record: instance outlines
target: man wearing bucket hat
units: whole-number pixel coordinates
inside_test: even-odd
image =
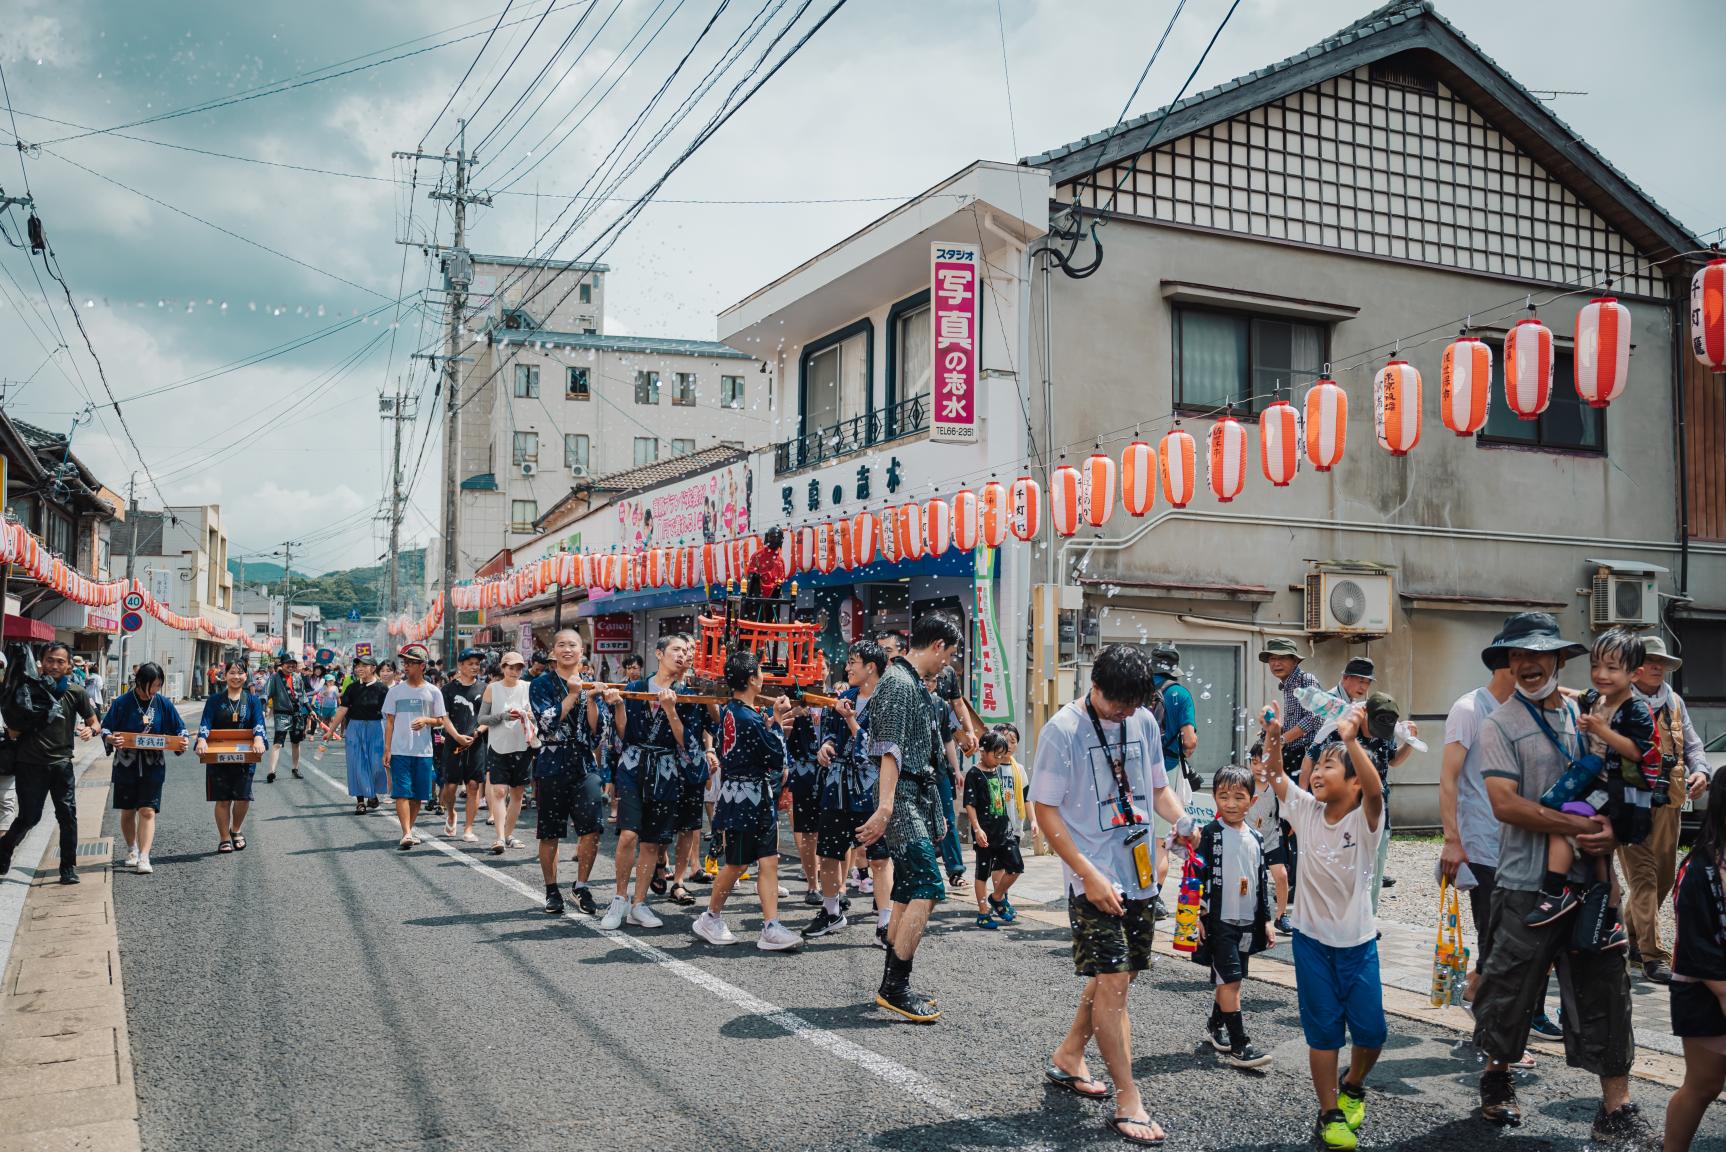
[[[1683,660],[1668,653],[1663,638],[1656,634],[1643,635],[1645,661],[1633,674],[1634,691],[1646,702],[1655,720],[1656,746],[1670,780],[1674,803],[1652,809],[1652,832],[1642,844],[1621,847],[1619,854],[1626,890],[1624,917],[1646,978],[1662,985],[1672,981],[1669,954],[1660,942],[1658,911],[1673,889],[1681,804],[1676,798],[1685,794],[1694,800],[1707,787],[1711,772],[1702,741],[1696,732],[1684,702],[1665,682],[1670,672],[1682,666]]]
[[[1520,1124],[1521,1115],[1509,1066],[1523,1054],[1533,1017],[1542,1005],[1549,968],[1555,963],[1563,1001],[1568,1007],[1564,1041],[1567,1063],[1599,1076],[1602,1098],[1590,1135],[1599,1142],[1637,1137],[1645,1126],[1628,1095],[1628,1074],[1634,1059],[1629,976],[1621,959],[1607,952],[1570,951],[1574,925],[1564,920],[1530,928],[1524,918],[1539,900],[1549,834],[1573,835],[1580,851],[1594,857],[1610,855],[1618,845],[1608,820],[1549,809],[1538,800],[1583,752],[1577,707],[1557,686],[1562,663],[1589,650],[1585,645],[1563,639],[1556,618],[1540,611],[1512,616],[1482,655],[1502,653],[1514,678],[1515,694],[1483,722],[1478,738],[1488,799],[1502,827],[1490,953],[1475,995],[1475,1040],[1489,1058],[1479,1083],[1482,1117],[1495,1124]]]

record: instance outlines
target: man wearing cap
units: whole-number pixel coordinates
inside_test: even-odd
[[[1671,780],[1672,803],[1652,810],[1653,830],[1643,844],[1622,846],[1619,853],[1626,889],[1624,916],[1646,977],[1655,983],[1670,984],[1672,976],[1668,953],[1660,942],[1658,910],[1673,889],[1682,795],[1695,799],[1707,788],[1712,771],[1684,702],[1665,681],[1670,672],[1682,666],[1682,660],[1668,653],[1662,636],[1650,634],[1643,636],[1645,661],[1633,674],[1634,691],[1646,702],[1655,720],[1657,749]]]
[[[383,759],[402,832],[399,848],[405,852],[421,842],[413,830],[422,805],[431,799],[433,780],[433,752],[432,729],[441,728],[458,746],[466,748],[474,738],[460,734],[449,719],[440,690],[425,680],[429,652],[422,643],[410,643],[399,650],[405,678],[390,687],[382,708],[385,726]]]
[[[1368,657],[1352,657],[1346,663],[1335,695],[1350,703],[1364,702],[1373,689],[1375,681],[1375,663]]]
[[[1564,1041],[1567,1063],[1599,1076],[1602,1098],[1590,1135],[1596,1141],[1624,1140],[1641,1134],[1645,1127],[1628,1094],[1628,1074],[1635,1058],[1629,978],[1622,960],[1609,953],[1570,950],[1574,924],[1561,918],[1539,927],[1528,927],[1524,918],[1539,900],[1550,834],[1573,836],[1582,854],[1605,857],[1618,847],[1609,822],[1602,816],[1586,817],[1547,808],[1539,799],[1584,751],[1577,706],[1558,686],[1559,671],[1566,659],[1587,653],[1587,646],[1563,640],[1554,616],[1532,611],[1512,617],[1482,656],[1503,651],[1515,682],[1515,694],[1485,720],[1478,735],[1482,772],[1494,815],[1502,825],[1490,955],[1484,967],[1474,1000],[1475,1040],[1489,1059],[1479,1083],[1482,1117],[1495,1124],[1520,1124],[1521,1115],[1509,1066],[1523,1054],[1534,1015],[1542,1007],[1549,968],[1555,963],[1566,1015]],[[1574,875],[1585,876],[1593,865],[1578,859]]]
[[[1152,679],[1158,695],[1152,712],[1159,725],[1164,761],[1170,780],[1170,787],[1184,806],[1192,801],[1192,784],[1188,777],[1190,760],[1197,748],[1196,709],[1190,690],[1178,682],[1183,676],[1178,649],[1170,644],[1153,647],[1151,654]],[[1160,921],[1170,916],[1160,893],[1170,865],[1171,853],[1165,841],[1172,829],[1153,812],[1153,835],[1156,841],[1155,879],[1157,891],[1152,900],[1152,914]]]
[[[279,655],[277,669],[271,676],[265,688],[264,701],[271,717],[273,736],[266,783],[274,783],[281,747],[286,743],[290,746],[291,769],[294,778],[303,779],[300,769],[300,746],[304,739],[311,701],[311,691],[300,674],[298,660],[291,652],[283,650]]]
[[[465,816],[461,837],[467,843],[477,842],[474,824],[485,789],[487,747],[479,738],[487,732],[487,726],[479,722],[479,703],[487,687],[478,678],[484,662],[484,653],[475,647],[461,650],[457,659],[455,676],[441,686],[445,710],[456,731],[471,740],[465,745],[446,742],[441,745],[439,805],[447,812],[443,835],[452,839],[456,836],[458,788],[466,786]],[[503,831],[501,821],[498,825],[500,837]]]
[[[1296,784],[1301,782],[1300,767],[1313,737],[1323,722],[1299,701],[1299,693],[1305,689],[1323,690],[1315,677],[1300,666],[1304,656],[1292,640],[1284,637],[1270,637],[1257,657],[1276,679],[1281,696],[1284,770]],[[1298,840],[1285,820],[1282,829],[1289,886],[1292,894],[1298,873]]]

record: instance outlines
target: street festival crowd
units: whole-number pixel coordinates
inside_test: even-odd
[[[712,947],[739,944],[726,909],[751,881],[760,906],[759,950],[790,951],[851,927],[853,893],[872,902],[861,918],[884,953],[874,1004],[903,1020],[931,1025],[942,1011],[912,972],[934,906],[970,878],[977,930],[1013,923],[1023,835],[1040,833],[1062,862],[1079,995],[1074,1020],[1043,1068],[1051,1086],[1110,1105],[1106,1125],[1129,1145],[1165,1140],[1132,1078],[1128,988],[1150,964],[1169,857],[1186,858],[1194,896],[1188,948],[1216,988],[1203,1036],[1227,1064],[1250,1071],[1271,1060],[1250,1038],[1240,993],[1252,957],[1288,937],[1316,1101],[1315,1138],[1324,1149],[1353,1149],[1367,1113],[1369,1076],[1387,1038],[1375,906],[1384,875],[1390,777],[1418,735],[1362,657],[1326,692],[1289,639],[1271,638],[1258,655],[1281,692],[1263,711],[1246,763],[1221,767],[1211,782],[1216,818],[1201,827],[1190,815],[1195,712],[1174,647],[1113,645],[1096,654],[1089,688],[1046,723],[1027,775],[1013,725],[983,726],[948,668],[963,643],[958,621],[933,612],[849,647],[836,702],[820,709],[790,695],[767,697],[755,655],[734,651],[724,666],[724,703],[690,702],[691,638],[662,635],[652,674],[627,657],[624,687],[599,684],[575,629],[559,630],[549,654],[460,652],[446,676],[421,643],[306,674],[286,651],[266,676],[230,662],[191,734],[148,662],[99,717],[101,684],[60,644],[12,651],[0,748],[0,874],[50,801],[60,825],[60,882],[77,884],[74,740],[128,733],[188,735],[201,753],[213,731],[248,731],[272,785],[283,753],[299,779],[305,740],[342,740],[355,816],[380,815],[389,796],[405,854],[421,844],[421,813],[442,817],[445,838],[477,843],[483,811],[495,855],[523,849],[521,811],[531,802],[548,915],[574,908],[610,932],[663,926],[652,902],[703,907],[688,929]],[[1550,614],[1515,614],[1481,653],[1486,682],[1454,703],[1443,735],[1441,872],[1466,891],[1479,943],[1464,995],[1486,1063],[1479,1080],[1480,1115],[1499,1126],[1521,1123],[1516,1081],[1531,1031],[1562,1040],[1568,1063],[1600,1078],[1592,1140],[1626,1143],[1652,1134],[1628,1092],[1634,1049],[1628,960],[1670,991],[1672,1030],[1682,1038],[1686,1076],[1665,1107],[1664,1148],[1683,1152],[1726,1080],[1726,772],[1714,777],[1668,673],[1680,664],[1657,637],[1613,629],[1587,645],[1565,639]],[[164,752],[115,748],[111,776],[129,868],[147,875],[166,769]],[[205,774],[221,855],[243,852],[256,765],[208,763]],[[787,808],[810,918],[796,931],[784,919],[792,895],[780,880],[779,819]],[[589,883],[607,823],[616,830],[614,894],[602,904]],[[1676,873],[1680,804],[1708,792],[1695,846]],[[1591,690],[1559,687],[1559,668],[1586,657]],[[1678,929],[1670,952],[1660,938],[1658,909],[1673,895]],[[575,839],[569,896],[559,885],[560,842]],[[976,858],[967,868],[957,833],[967,825]],[[1555,973],[1561,1007],[1553,1020],[1544,1006]],[[1087,1060],[1092,1040],[1106,1079]]]

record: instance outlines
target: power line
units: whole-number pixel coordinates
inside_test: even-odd
[[[617,0],[604,20],[572,58],[570,62],[533,111],[523,118],[514,131],[498,148],[499,153],[506,150],[527,126],[550,101],[564,81],[582,61],[586,54],[622,6],[623,0]],[[548,60],[545,67],[523,95],[532,90],[557,58],[579,32],[598,5],[591,2],[564,41]],[[475,152],[485,148],[513,111],[513,107],[499,122],[498,126],[481,141]]]
[[[499,13],[497,21],[486,35],[485,39],[461,78],[451,92],[445,103],[428,127],[415,150],[423,150],[426,141],[442,117],[449,109],[460,90],[472,73],[512,7],[515,0],[508,0],[503,10]]]
[[[470,122],[474,120],[489,101],[520,59],[552,10],[555,0],[550,0],[546,8],[503,69],[498,74],[496,79],[477,105],[469,111],[465,119]],[[528,86],[499,121],[499,127],[533,88],[555,57],[555,52],[540,73]],[[472,150],[476,155],[489,137],[490,132]],[[590,3],[588,11],[593,10]]]

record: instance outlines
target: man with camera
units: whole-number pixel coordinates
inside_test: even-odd
[[[33,676],[24,671],[7,688],[4,708],[7,742],[2,753],[15,772],[19,812],[10,829],[0,839],[0,876],[8,873],[16,847],[39,821],[46,801],[52,800],[60,833],[60,883],[73,884],[81,882],[76,869],[78,834],[76,811],[76,777],[73,764],[74,738],[90,740],[100,728],[97,715],[82,687],[72,683],[70,649],[56,641],[43,649],[39,675]]]

